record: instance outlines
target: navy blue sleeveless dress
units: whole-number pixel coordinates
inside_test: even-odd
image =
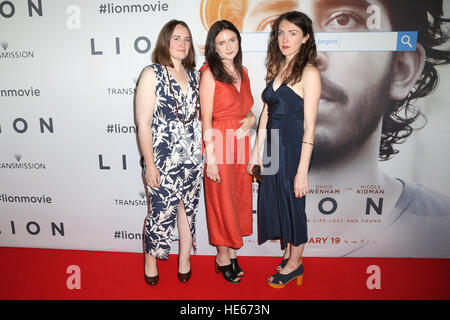
[[[296,246],[307,242],[307,222],[305,210],[305,197],[297,199],[294,194],[294,180],[300,159],[301,150],[304,131],[303,123],[304,119],[304,108],[303,99],[284,83],[275,92],[272,79],[263,92],[263,98],[268,106],[267,141],[263,159],[264,167],[264,181],[259,185],[258,214],[259,244],[261,244],[268,240],[282,239],[285,246],[290,243]]]

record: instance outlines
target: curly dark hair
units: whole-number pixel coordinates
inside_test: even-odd
[[[311,19],[304,13],[297,11],[291,11],[283,14],[274,21],[269,37],[269,42],[266,60],[267,73],[266,80],[268,82],[274,79],[280,71],[285,60],[285,58],[281,52],[279,47],[278,40],[279,25],[284,19],[292,23],[301,29],[304,36],[309,34],[309,38],[292,60],[285,70],[290,70],[290,74],[285,77],[282,76],[283,83],[292,85],[299,82],[301,79],[304,67],[309,63],[317,67],[317,51]]]
[[[393,1],[387,0],[383,0],[384,5],[388,8],[394,31],[401,31],[418,30],[418,41],[424,48],[426,57],[424,68],[420,78],[405,99],[392,102],[383,117],[382,134],[379,155],[380,160],[388,160],[398,153],[398,150],[394,149],[394,145],[403,143],[412,134],[413,130],[422,128],[426,124],[426,118],[420,111],[415,108],[412,102],[419,98],[429,95],[436,87],[438,83],[439,77],[435,66],[448,64],[450,61],[450,51],[438,49],[437,47],[449,40],[449,33],[443,29],[443,24],[450,21],[450,19],[443,17],[443,0],[399,0]],[[421,127],[413,128],[412,125],[418,118],[423,118],[424,123]]]

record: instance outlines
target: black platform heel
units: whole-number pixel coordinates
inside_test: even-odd
[[[279,289],[283,288],[291,281],[295,279],[296,281],[296,285],[300,287],[303,283],[304,268],[302,264],[300,264],[298,268],[290,273],[288,274],[282,274],[278,272],[276,274],[272,275],[272,281],[267,280],[268,284],[270,287]]]
[[[221,272],[225,280],[226,280],[232,283],[238,283],[240,282],[240,278],[237,275],[233,269],[231,264],[223,266],[219,266],[217,262],[215,260],[215,270],[217,274],[220,272]],[[235,279],[238,279],[236,282]]]
[[[231,261],[231,265],[234,271],[238,277],[242,277],[244,276],[244,274],[241,276],[239,274],[244,272],[242,268],[240,267],[238,263],[237,258],[231,258],[230,261]]]

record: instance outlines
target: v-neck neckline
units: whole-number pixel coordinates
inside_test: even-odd
[[[229,84],[232,85],[236,90],[238,94],[239,96],[241,92],[243,85],[242,87],[243,83],[243,79],[242,78],[244,77],[241,77],[239,90],[233,83]]]
[[[239,89],[233,84],[231,84],[236,90],[238,93],[239,95],[241,93],[242,85],[242,79],[240,85]]]
[[[188,73],[188,70],[185,69],[186,73],[187,84],[186,91],[183,90],[183,88],[178,82],[175,77],[171,74],[169,70],[167,68],[167,72],[169,77],[169,81],[173,81],[179,88],[181,93],[184,97],[187,97],[189,92],[190,81]]]
[[[273,84],[274,86],[274,80],[272,80],[272,84],[271,82],[270,87],[271,87],[273,92],[275,93],[283,86],[285,86],[303,101],[304,101],[304,98],[295,92],[292,87],[291,87],[287,85],[282,83],[282,85],[281,83],[275,91]]]
[[[277,88],[276,90],[274,87],[275,78],[274,80],[273,78],[271,86],[273,91],[276,92],[281,88],[279,87],[281,87],[285,84],[281,83]]]

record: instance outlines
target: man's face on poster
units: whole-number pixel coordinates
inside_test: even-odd
[[[381,122],[382,116],[392,99],[391,92],[394,54],[390,52],[318,52],[318,66],[321,72],[322,82],[322,95],[319,106],[315,155],[315,165],[329,164],[334,160],[352,156],[353,152],[358,150],[367,139],[377,129]],[[387,10],[380,1],[348,0],[250,0],[243,24],[243,31],[270,31],[270,25],[279,15],[287,11],[296,10],[306,13],[313,21],[314,32],[392,31]],[[370,21],[373,10],[367,9],[371,6],[377,11],[378,25],[373,30]]]

